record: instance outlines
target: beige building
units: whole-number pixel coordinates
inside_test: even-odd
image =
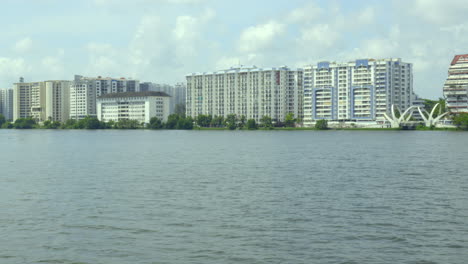
[[[146,92],[136,92],[114,93],[108,93],[97,98],[97,118],[101,121],[113,121],[117,122],[121,120],[136,120],[142,123],[149,123],[152,117],[157,117],[166,122],[170,112],[170,96],[163,92],[158,92],[148,91]]]
[[[69,107],[70,97],[70,89],[71,81],[45,81],[45,91],[46,100],[45,114],[46,118],[53,121],[57,121],[64,122],[69,119],[70,105]]]
[[[15,83],[13,87],[13,120],[20,118],[33,117],[37,122],[42,122],[49,119],[55,121],[67,121],[69,114],[69,99],[70,81],[62,81],[50,80],[52,81],[21,83]]]
[[[24,118],[31,117],[40,122],[46,120],[45,111],[45,82],[31,82],[27,83],[21,82],[23,83],[15,83],[13,86],[13,120],[20,118]]]

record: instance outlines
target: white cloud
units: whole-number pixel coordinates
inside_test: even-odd
[[[369,24],[374,22],[376,18],[375,15],[375,10],[373,7],[369,6],[361,10],[357,16],[357,22],[362,25],[364,25]]]
[[[6,80],[13,80],[16,82],[20,76],[24,76],[32,71],[32,67],[26,63],[26,61],[22,58],[12,58],[0,57],[0,82],[3,89],[7,83],[9,88],[12,83]]]
[[[311,49],[318,49],[322,50],[323,49],[328,48],[336,44],[340,37],[340,35],[331,25],[327,24],[318,24],[313,26],[301,29],[301,35],[299,39],[300,46],[301,45],[307,46]]]
[[[244,30],[241,34],[239,44],[239,50],[242,52],[254,52],[264,48],[270,45],[285,32],[285,25],[275,21],[271,21],[264,24],[250,27]]]
[[[32,47],[33,43],[32,39],[28,37],[27,37],[20,40],[15,43],[14,50],[19,53],[25,53],[29,51]]]
[[[420,0],[408,1],[399,0],[397,3],[397,8],[402,11],[409,11],[409,13],[421,18],[427,22],[430,22],[439,25],[447,25],[447,24],[463,22],[466,18],[466,14],[468,11],[468,6],[466,0],[447,0],[443,1],[439,0]]]
[[[323,10],[318,6],[314,3],[308,3],[306,6],[292,10],[286,17],[286,21],[289,23],[305,23],[310,22],[315,20],[322,14]]]

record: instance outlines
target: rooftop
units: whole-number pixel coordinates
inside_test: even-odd
[[[146,97],[153,96],[166,97],[170,97],[167,93],[161,92],[150,91],[147,91],[143,92],[132,92],[112,93],[108,93],[97,98],[114,98],[133,97]]]

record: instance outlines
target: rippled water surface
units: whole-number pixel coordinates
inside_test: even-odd
[[[0,263],[279,263],[468,263],[468,133],[448,132],[383,131],[83,131],[0,130]]]

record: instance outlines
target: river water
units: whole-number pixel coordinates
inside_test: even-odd
[[[0,263],[216,263],[468,263],[468,133],[457,132],[403,131],[135,131],[118,130],[94,131],[0,130]]]

